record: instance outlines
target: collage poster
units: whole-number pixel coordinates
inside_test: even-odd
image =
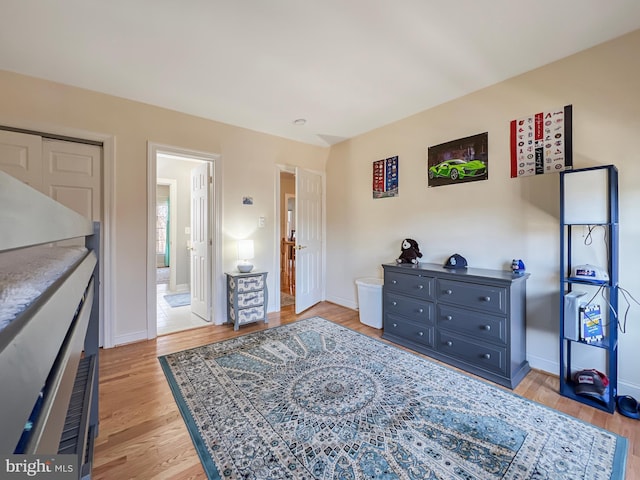
[[[394,156],[383,160],[373,161],[373,199],[379,198],[394,197],[398,196],[398,156]]]
[[[511,178],[558,172],[572,168],[572,105],[567,105],[553,110],[537,113],[533,115],[512,121],[510,126],[511,134]]]

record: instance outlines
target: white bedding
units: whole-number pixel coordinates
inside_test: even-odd
[[[64,247],[38,246],[24,249],[0,253],[0,332],[10,323],[54,282],[59,278],[71,267],[86,255],[87,249],[79,246]]]

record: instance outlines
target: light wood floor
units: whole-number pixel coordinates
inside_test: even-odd
[[[103,350],[100,355],[100,433],[96,441],[93,479],[206,479],[198,457],[159,364],[157,356],[230,338],[266,328],[263,323],[244,326],[236,333],[231,326],[210,326],[160,337],[154,340]],[[611,415],[560,396],[557,377],[533,370],[516,389],[515,393],[626,437],[629,441],[626,480],[640,479],[640,421],[626,418],[617,413]],[[282,312],[270,314],[268,328],[316,315],[323,317],[373,337],[380,337],[382,332],[359,323],[357,311],[324,302],[296,317],[292,307],[285,307]]]

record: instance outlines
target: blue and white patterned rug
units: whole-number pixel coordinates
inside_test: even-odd
[[[373,338],[316,317],[159,358],[208,476],[213,479],[355,479],[450,479],[479,480],[502,479],[624,479],[627,441],[623,438]]]

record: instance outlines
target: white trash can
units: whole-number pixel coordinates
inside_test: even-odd
[[[359,315],[361,323],[378,329],[382,329],[382,293],[383,279],[377,278],[362,278],[356,280],[358,293]]]

